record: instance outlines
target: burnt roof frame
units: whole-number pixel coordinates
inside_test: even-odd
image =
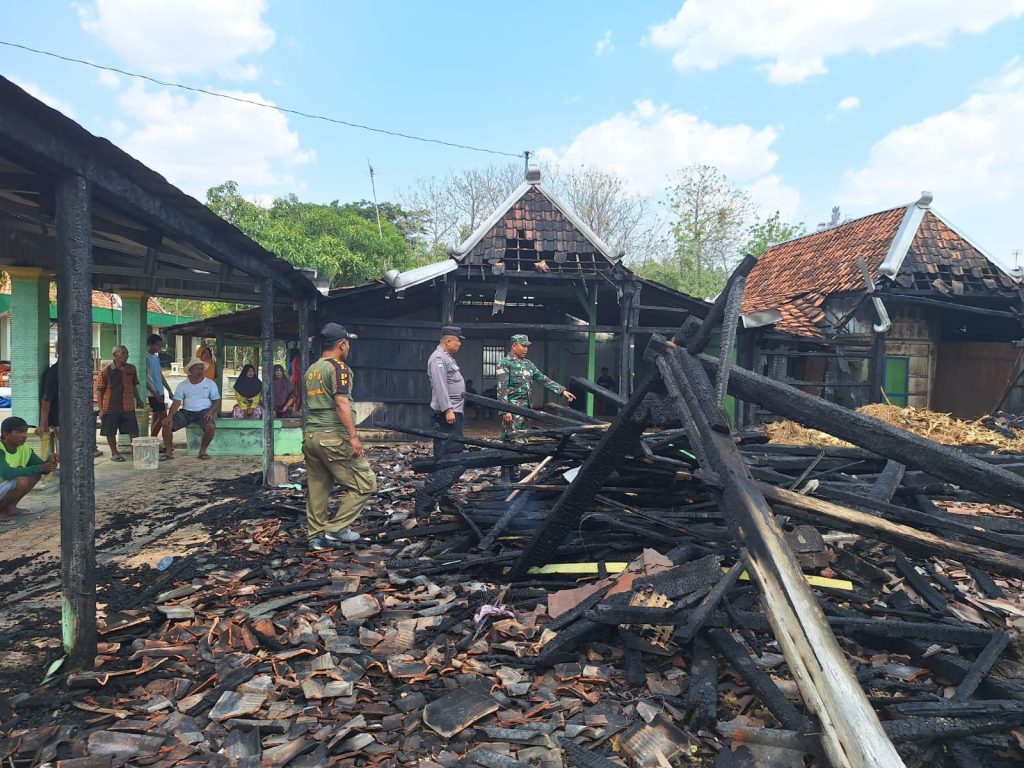
[[[106,140],[93,135],[65,115],[45,105],[8,80],[0,76],[0,158],[12,167],[3,178],[16,186],[43,190],[37,214],[25,210],[27,198],[10,189],[2,198],[7,205],[0,212],[0,224],[10,223],[12,229],[33,232],[39,237],[54,238],[55,226],[46,212],[46,194],[61,176],[79,176],[91,184],[95,207],[102,213],[92,224],[98,243],[94,287],[105,291],[141,290],[149,293],[259,303],[261,281],[270,280],[282,302],[294,300],[315,301],[320,295],[313,283],[302,272],[270,253],[203,205],[166,181],[163,177]],[[103,250],[118,242],[109,236],[117,235],[126,251],[136,250],[144,274],[104,273]],[[230,283],[200,278],[198,271],[161,278],[159,261],[146,252],[151,250],[192,263],[184,269],[203,269],[220,277],[224,266],[230,267]],[[32,257],[30,266],[39,266],[48,249],[39,242],[39,255]],[[124,225],[126,220],[138,225],[138,239],[131,239],[133,227]],[[4,263],[14,266],[17,262],[4,258]],[[113,279],[100,279],[105,274]]]

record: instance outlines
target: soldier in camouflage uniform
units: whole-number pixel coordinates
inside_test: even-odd
[[[528,349],[531,343],[526,334],[516,334],[511,337],[510,353],[498,362],[496,371],[497,399],[502,402],[523,407],[530,407],[531,381],[537,381],[556,394],[564,396],[570,404],[576,397],[562,385],[543,374],[531,360],[527,359]],[[517,442],[517,433],[524,431],[524,417],[506,412],[502,417],[503,441]]]

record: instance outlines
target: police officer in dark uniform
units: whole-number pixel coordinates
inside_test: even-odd
[[[463,436],[463,426],[466,385],[460,369],[454,358],[458,352],[464,339],[461,328],[457,326],[444,326],[441,330],[441,336],[438,346],[427,360],[426,370],[431,386],[431,403],[434,431],[449,435],[448,439],[435,438],[433,445],[434,458],[438,459],[445,455],[463,451],[463,443],[452,438]]]

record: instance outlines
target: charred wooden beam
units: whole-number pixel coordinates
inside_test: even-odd
[[[754,402],[778,415],[783,416],[811,428],[819,429],[877,454],[931,474],[988,497],[1012,504],[1019,504],[1024,497],[1024,478],[1002,468],[982,461],[966,452],[925,439],[863,414],[845,408],[747,370],[735,369],[730,377],[729,392],[736,397]],[[716,374],[719,368],[719,360],[702,354],[699,361],[709,373]]]
[[[928,604],[932,609],[941,613],[948,613],[948,603],[942,596],[928,581],[906,557],[902,552],[893,547],[892,551],[897,570],[902,573],[906,581],[916,594]]]
[[[732,667],[745,681],[784,728],[790,729],[801,733],[809,733],[812,729],[811,721],[796,708],[785,696],[769,675],[757,665],[743,646],[725,629],[712,629],[708,633],[712,643]]]
[[[880,476],[877,478],[870,494],[870,498],[878,501],[889,502],[892,498],[903,479],[906,467],[898,462],[888,460]]]
[[[692,657],[688,687],[683,699],[693,710],[691,721],[699,728],[711,727],[717,721],[717,698],[718,666],[717,659],[710,645],[703,636],[699,636],[693,641]]]
[[[549,561],[554,552],[570,532],[576,529],[607,477],[614,471],[629,452],[637,448],[645,425],[633,420],[656,378],[652,371],[641,383],[620,411],[617,420],[611,424],[584,462],[568,489],[560,496],[540,528],[526,547],[512,569],[511,578],[520,579],[532,565]]]
[[[997,630],[989,643],[978,656],[964,677],[958,685],[952,701],[958,703],[966,702],[970,698],[1008,644],[1009,636],[1005,631]]]
[[[919,551],[934,554],[942,554],[998,572],[1019,577],[1024,576],[1024,559],[990,548],[956,541],[829,502],[765,484],[759,483],[759,487],[765,498],[783,504],[805,519],[813,520],[824,518],[856,528],[880,540],[901,546],[909,546]]]
[[[722,503],[750,552],[750,570],[761,591],[769,620],[807,706],[821,721],[823,746],[835,766],[903,766],[902,760],[883,731],[875,713],[854,676],[811,591],[764,497],[748,474],[739,452],[729,434],[716,430],[707,413],[721,412],[708,395],[710,381],[695,359],[684,350],[675,349],[658,358],[658,367],[673,402],[683,402],[692,416],[701,440],[701,451],[722,482]]]
[[[550,414],[543,411],[502,402],[498,400],[471,393],[465,393],[465,401],[503,412],[507,412],[533,419],[540,422],[552,424],[558,426],[569,426],[577,423],[576,420]]]

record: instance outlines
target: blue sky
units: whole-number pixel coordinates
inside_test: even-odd
[[[926,5],[905,0],[862,0],[855,4],[776,0],[690,0],[486,3],[476,2],[265,2],[261,0],[98,0],[19,2],[0,0],[1,39],[166,79],[360,123],[513,153],[528,149],[547,161],[596,166],[619,173],[635,191],[658,197],[671,173],[694,161],[717,165],[768,214],[774,209],[813,228],[837,204],[852,217],[915,200],[923,188],[935,193],[935,207],[980,244],[1003,257],[1024,246],[1017,220],[1024,195],[1024,60],[1024,0],[936,0]],[[511,159],[378,135],[170,89],[0,46],[0,73],[112,140],[200,199],[207,187],[231,178],[254,200],[292,192],[307,200],[368,199],[367,158],[376,166],[379,198],[394,199],[417,178]]]

